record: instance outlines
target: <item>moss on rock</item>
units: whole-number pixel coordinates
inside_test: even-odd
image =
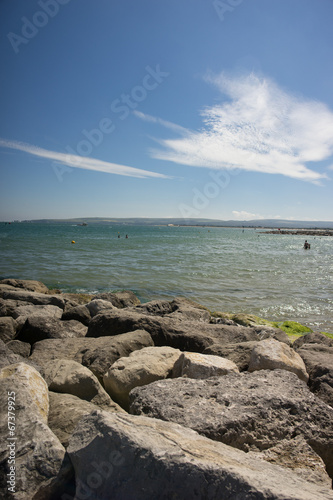
[[[289,335],[289,334],[298,335],[302,335],[308,333],[312,333],[311,329],[297,322],[291,321],[285,321],[283,322],[273,322],[273,326],[279,328]]]

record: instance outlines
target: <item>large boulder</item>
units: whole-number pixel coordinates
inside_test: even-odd
[[[93,300],[98,299],[109,301],[114,307],[122,309],[123,308],[135,306],[140,304],[140,301],[135,294],[131,291],[120,291],[115,293],[107,292],[102,293],[95,295]]]
[[[36,369],[24,363],[20,362],[15,364],[9,365],[1,369],[0,376],[0,381],[8,385],[11,381],[13,385],[12,390],[16,385],[29,393],[29,397],[33,402],[37,412],[42,420],[47,424],[49,406],[48,393],[48,388],[44,379]],[[22,403],[18,400],[16,400],[19,406]]]
[[[333,409],[310,392],[306,384],[297,377],[294,373],[278,369],[276,370],[262,370],[251,373],[245,372],[238,374],[234,373],[219,377],[214,377],[203,380],[197,380],[186,378],[168,379],[154,382],[148,386],[138,387],[130,392],[130,412],[134,414],[144,414],[148,416],[173,421],[191,428],[208,437],[245,451],[256,450],[261,451],[276,445],[284,439],[289,439],[301,434],[320,457],[324,460],[328,472],[333,478]]]
[[[50,305],[34,305],[30,304],[16,307],[12,313],[12,317],[15,318],[17,326],[17,331],[19,331],[28,319],[31,320],[36,319],[37,322],[40,319],[47,321],[56,321],[61,319],[62,315],[62,309],[56,306]]]
[[[240,371],[247,371],[249,367],[251,356],[252,351],[261,341],[250,341],[248,342],[240,342],[236,344],[232,343],[223,345],[224,344],[213,344],[209,346],[204,350],[204,354],[208,354],[212,355],[219,356],[226,358],[235,363]]]
[[[31,351],[31,345],[28,343],[23,342],[18,340],[10,340],[6,345],[6,347],[12,351],[12,352],[21,356],[25,358],[29,358]]]
[[[15,498],[19,500],[25,500],[29,498],[43,499],[56,498],[55,493],[60,499],[66,483],[72,474],[72,468],[65,456],[65,449],[47,425],[47,418],[49,405],[47,385],[38,372],[24,363],[20,363],[3,368],[0,372],[0,393],[2,403],[0,413],[0,486],[4,499]],[[8,490],[9,486],[15,489]],[[6,483],[9,479],[12,483]]]
[[[191,300],[182,297],[178,297],[170,303],[172,310],[172,312],[168,314],[168,318],[169,317],[181,320],[190,321],[196,321],[210,323],[211,315],[208,309],[201,305]]]
[[[32,304],[39,305],[53,305],[58,307],[64,309],[65,305],[65,301],[62,296],[57,294],[55,295],[51,295],[42,293],[32,292],[24,290],[11,290],[2,293],[2,298],[6,300],[12,300],[28,302]]]
[[[212,355],[189,352],[185,352],[183,355],[183,359],[181,376],[191,378],[202,379],[214,376],[222,376],[232,372],[237,373],[239,372],[238,368],[235,363],[225,358]]]
[[[71,359],[78,362],[89,368],[97,377],[101,382],[104,374],[115,361],[120,357],[127,356],[133,351],[154,345],[150,335],[146,332],[141,330],[120,335],[113,337],[102,337],[97,339],[85,338],[47,339],[34,344],[32,350],[32,354],[29,359],[34,362],[38,362],[41,366],[46,368],[57,359]]]
[[[6,366],[19,363],[24,363],[32,367],[39,372],[43,377],[43,370],[41,366],[35,361],[28,359],[17,353],[12,351],[8,345],[9,344],[4,344],[0,339],[0,368],[8,367]]]
[[[303,480],[288,470],[252,457],[245,453],[201,436],[189,429],[172,423],[149,418],[107,413],[98,411],[91,414],[80,421],[69,442],[68,453],[75,470],[76,480],[76,491],[75,498],[97,498],[101,500],[142,500],[153,499],[212,500],[220,499],[279,500],[321,500],[333,498],[332,492],[325,487],[313,484]]]
[[[6,285],[14,289],[18,289],[40,293],[49,294],[50,290],[41,282],[33,280],[8,279],[4,279],[0,281],[1,286],[2,285]]]
[[[147,330],[152,337],[155,345],[160,346],[167,345],[184,351],[201,352],[207,347],[214,343],[234,343],[255,340],[259,340],[258,334],[253,328],[249,327],[210,324],[205,322],[182,320],[177,318],[153,316],[146,314],[139,313],[132,309],[123,310],[115,309],[114,310],[99,314],[90,321],[88,329],[87,337],[99,337],[108,335],[117,335],[122,333],[139,329]]]
[[[133,351],[128,357],[123,357],[114,362],[103,377],[104,386],[111,398],[118,402],[124,409],[128,410],[129,404],[129,392],[135,387],[145,385],[157,380],[163,379],[169,377],[176,377],[181,375],[183,356],[180,350],[165,346],[166,347],[147,347],[140,350]]]
[[[303,346],[305,344],[320,344],[325,345],[329,347],[333,347],[333,339],[328,337],[325,335],[321,333],[312,332],[307,334],[303,335],[295,340],[293,344],[293,348],[297,350]]]
[[[1,340],[6,343],[14,338],[16,334],[16,322],[13,318],[9,316],[4,316],[6,317],[0,317],[0,340]]]
[[[110,309],[113,309],[114,307],[110,301],[108,301],[101,299],[95,299],[90,301],[90,302],[86,304],[86,308],[87,308],[90,314],[91,318],[95,316],[103,311]]]
[[[157,299],[136,306],[135,310],[138,312],[149,315],[156,316],[165,316],[172,313],[174,310],[172,306],[170,301]]]
[[[333,347],[323,344],[316,344],[308,343],[310,344],[305,344],[297,351],[305,363],[306,369],[309,375],[309,387],[315,394],[328,404],[333,407]]]
[[[259,370],[267,370],[282,369],[296,373],[299,378],[307,383],[309,377],[302,359],[294,350],[285,344],[271,338],[262,341],[255,346],[252,351],[248,370],[251,372]]]
[[[88,328],[81,323],[81,322],[73,320],[64,321],[54,318],[30,317],[25,322],[18,334],[16,339],[32,344],[45,339],[63,339],[79,337],[85,337]]]
[[[189,299],[182,297],[176,297],[173,301],[159,300],[154,300],[140,305],[135,308],[136,311],[153,316],[159,316],[188,321],[197,321],[210,323],[211,319],[211,314],[207,308]]]
[[[52,365],[45,369],[44,376],[50,390],[56,392],[66,393],[74,395],[80,398],[102,407],[109,407],[113,406],[116,411],[118,406],[111,399],[99,382],[96,376],[87,368],[72,360],[60,359],[55,361]]]
[[[135,330],[135,331],[116,336],[111,341],[107,342],[103,341],[103,338],[94,340],[94,342],[90,342],[89,347],[82,352],[82,364],[90,369],[102,383],[103,381],[103,376],[114,362],[121,357],[126,357],[131,353],[146,347],[149,347],[154,345],[153,341],[149,333],[143,330]]]
[[[15,300],[5,300],[2,298],[0,298],[0,317],[4,317],[8,316],[12,317],[15,312],[17,307],[25,305],[32,305],[28,302],[21,301]]]
[[[59,393],[49,391],[49,411],[48,424],[50,428],[58,438],[64,447],[67,448],[69,439],[78,423],[82,418],[98,408],[94,403],[79,398],[73,394]],[[120,406],[114,404],[111,406],[103,408],[107,411],[125,413],[125,412]]]
[[[17,353],[13,352],[1,339],[0,341],[0,368],[2,368],[8,365],[27,361],[22,357],[22,356]]]
[[[75,320],[80,322],[87,326],[89,324],[91,317],[90,311],[86,305],[80,305],[74,306],[70,305],[69,307],[66,306],[64,311],[62,315],[62,320]]]

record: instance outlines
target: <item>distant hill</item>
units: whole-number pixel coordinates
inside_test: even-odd
[[[51,219],[27,220],[22,222],[42,223],[53,224],[65,223],[74,224],[82,224],[121,225],[162,225],[199,226],[226,227],[254,227],[277,228],[290,228],[323,229],[333,229],[333,221],[304,221],[277,219],[248,220],[244,221],[227,220],[203,219],[195,218],[191,219],[175,218],[135,218],[87,217],[85,218],[59,219]]]

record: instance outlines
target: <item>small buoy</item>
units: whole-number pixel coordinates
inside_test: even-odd
[[[75,241],[73,240],[70,242],[73,244],[75,244]]]

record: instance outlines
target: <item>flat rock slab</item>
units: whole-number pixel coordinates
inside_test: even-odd
[[[3,292],[2,298],[5,299],[29,302],[29,303],[37,305],[53,305],[58,307],[64,309],[65,305],[65,301],[61,295],[50,295],[42,293],[26,291],[27,290],[12,290]]]
[[[41,293],[48,294],[50,293],[50,290],[41,282],[33,280],[29,280],[11,279],[7,278],[9,279],[4,279],[0,281],[1,286],[2,285],[6,285],[13,288]]]
[[[324,460],[328,472],[333,478],[333,409],[311,393],[306,385],[293,373],[283,370],[263,370],[253,373],[246,372],[201,380],[181,378],[158,381],[147,386],[134,388],[130,394],[130,412],[175,422],[191,428],[208,437],[245,451],[266,449],[274,446],[284,439],[291,439],[297,435],[302,435],[320,457]]]
[[[244,500],[297,500],[332,499],[333,495],[330,489],[304,481],[287,469],[254,458],[241,451],[198,435],[196,432],[173,423],[148,418],[129,415],[111,414],[97,411],[91,414],[80,421],[71,439],[67,450],[76,473],[76,491],[75,500],[83,498],[97,498],[101,500],[145,500],[149,499],[160,500],[165,499],[200,500],[235,499]]]

